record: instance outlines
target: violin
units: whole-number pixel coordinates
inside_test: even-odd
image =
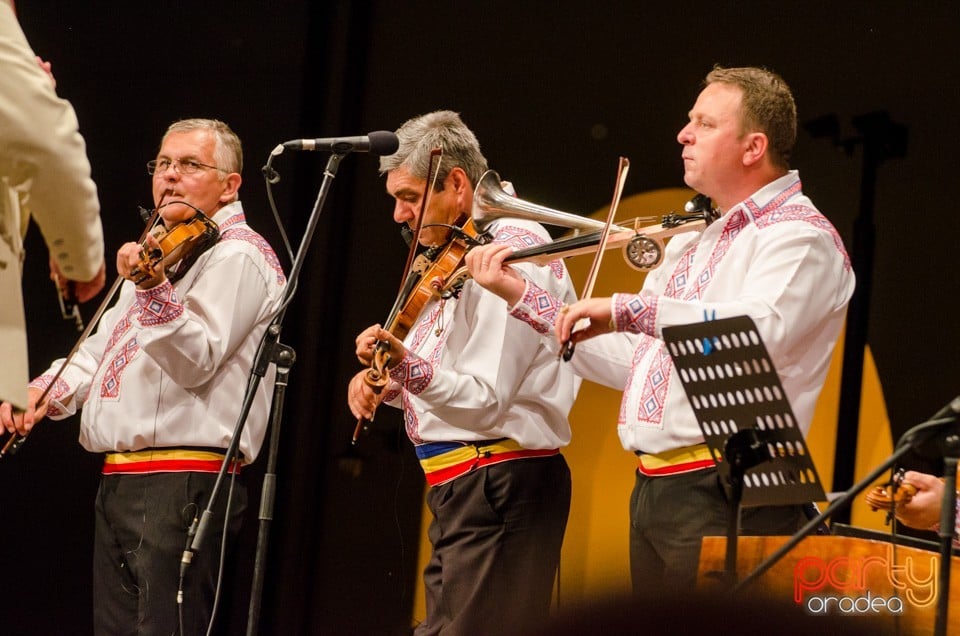
[[[452,237],[435,256],[427,252],[420,264],[415,264],[413,271],[417,273],[419,283],[405,297],[401,306],[392,312],[386,328],[398,338],[402,340],[407,334],[429,301],[438,298],[449,298],[456,295],[465,280],[455,278],[454,274],[463,267],[465,256],[471,248],[488,240],[486,235],[480,234],[476,228],[472,219],[468,219],[465,223],[452,229]]]
[[[198,211],[193,217],[168,229],[159,224],[151,233],[158,243],[158,247],[148,248],[145,241],[142,242],[141,261],[131,272],[132,279],[137,284],[155,277],[160,269],[182,261],[189,264],[180,264],[172,278],[182,276],[197,257],[219,239],[219,227],[202,212]]]
[[[438,165],[442,160],[443,150],[441,146],[431,149],[425,181],[426,186],[421,201],[415,229],[409,242],[410,246],[399,293],[385,323],[385,329],[401,340],[405,337],[423,310],[429,300],[446,287],[451,273],[461,267],[465,256],[476,234],[472,221],[465,222],[463,227],[451,227],[451,239],[445,246],[429,248],[420,255],[416,255],[428,202],[439,174],[439,166],[435,171],[435,160]],[[388,370],[391,358],[389,342],[380,341],[376,345],[371,365],[363,377],[365,383],[378,395],[388,382]],[[352,443],[356,445],[365,420],[359,417],[352,438]]]
[[[423,311],[429,301],[439,298],[445,299],[457,296],[466,279],[464,263],[466,255],[471,248],[489,240],[488,235],[478,232],[472,219],[468,218],[462,225],[451,227],[451,239],[441,248],[431,248],[419,255],[413,264],[404,286],[385,324],[384,328],[400,340],[404,339]],[[368,386],[379,392],[387,384],[388,376],[386,370],[390,361],[389,349],[385,346],[378,346],[374,355],[374,361],[364,378]]]
[[[641,217],[623,222],[612,228],[603,249],[622,248],[624,259],[629,266],[638,271],[647,272],[659,266],[663,261],[664,240],[677,234],[694,231],[701,231],[719,217],[710,200],[698,195],[687,204],[689,213],[683,214],[672,212],[662,216],[659,224],[648,224],[657,217]],[[597,253],[602,235],[602,230],[560,238],[552,242],[516,251],[505,259],[505,263],[529,262],[543,266],[555,259]]]

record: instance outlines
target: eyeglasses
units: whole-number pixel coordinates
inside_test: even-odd
[[[158,173],[163,174],[169,167],[174,166],[175,171],[182,175],[193,175],[201,169],[210,169],[228,172],[228,171],[212,165],[205,164],[189,159],[179,159],[175,160],[167,158],[149,161],[146,165],[148,174],[153,175]]]

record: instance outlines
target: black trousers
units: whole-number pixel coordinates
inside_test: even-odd
[[[205,635],[210,620],[220,559],[225,512],[230,498],[229,542],[237,535],[247,503],[247,492],[238,477],[231,494],[228,480],[219,494],[211,526],[206,534],[200,551],[196,552],[184,576],[182,605],[177,603],[182,556],[187,545],[188,528],[207,506],[217,474],[183,472],[136,475],[107,475],[102,478],[95,505],[95,540],[93,573],[94,629],[97,636],[168,636],[180,634],[180,615],[183,619],[183,635]]]
[[[559,564],[561,546],[569,512],[571,492],[570,471],[562,455],[514,460],[481,468],[430,490],[426,501],[434,517],[428,531],[433,552],[424,572],[427,617],[415,630],[415,635],[473,636],[523,634],[542,624],[549,616],[552,589]]]
[[[726,536],[729,519],[728,501],[719,482],[717,470],[712,468],[673,476],[647,477],[637,472],[630,503],[630,556],[633,591],[639,595],[655,595],[693,589],[696,583],[702,538],[706,536]],[[804,521],[801,506],[761,506],[741,509],[741,535],[790,535],[800,528]]]

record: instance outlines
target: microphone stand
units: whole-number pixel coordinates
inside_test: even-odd
[[[189,564],[193,554],[201,549],[224,478],[238,453],[240,440],[256,391],[270,363],[275,364],[277,370],[269,419],[271,428],[266,469],[260,503],[258,536],[246,635],[255,635],[259,621],[267,545],[275,500],[276,486],[276,469],[283,407],[290,368],[295,360],[295,350],[278,342],[286,309],[296,290],[298,277],[318,222],[319,216],[343,158],[348,152],[331,154],[324,171],[323,180],[293,263],[279,311],[266,330],[254,361],[237,424],[206,508],[199,519],[194,521],[196,532],[192,542],[183,557],[183,569]],[[271,169],[267,166],[265,172]]]
[[[938,576],[939,595],[937,604],[935,630],[936,636],[944,636],[947,632],[947,617],[949,605],[952,547],[956,523],[956,475],[960,450],[960,438],[954,430],[945,435],[941,442],[944,452],[944,495],[941,502],[941,513],[938,533],[940,562]]]

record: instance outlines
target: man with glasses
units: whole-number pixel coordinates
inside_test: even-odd
[[[278,308],[286,278],[269,244],[247,225],[238,195],[242,166],[241,142],[227,125],[216,120],[194,119],[177,121],[168,128],[156,159],[148,163],[154,201],[166,230],[204,215],[219,227],[219,237],[173,263],[150,265],[146,260],[159,245],[151,233],[146,244],[127,243],[117,251],[117,271],[125,280],[114,308],[104,314],[96,333],[85,341],[57,379],[62,359],[30,384],[28,410],[14,414],[8,402],[0,406],[0,422],[9,431],[25,434],[43,417],[60,420],[82,409],[80,443],[91,452],[105,453],[103,475],[97,497],[94,560],[94,621],[97,634],[203,634],[212,618],[223,527],[213,528],[188,567],[181,565],[192,526],[205,509],[240,413],[247,380],[263,333]],[[271,369],[255,396],[239,445],[241,455],[230,469],[234,475],[257,456],[265,434],[273,376]],[[225,525],[230,539],[237,533],[248,498],[241,482],[232,480],[217,501],[212,518]],[[42,405],[35,404],[45,388],[54,383]]]

